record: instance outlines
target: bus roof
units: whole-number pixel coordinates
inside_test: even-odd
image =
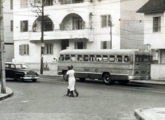
[[[59,53],[62,54],[84,54],[82,55],[87,54],[91,54],[89,55],[96,54],[94,55],[99,54],[99,55],[102,54],[100,55],[105,54],[105,55],[108,54],[140,54],[149,55],[149,52],[140,51],[137,49],[127,49],[113,50],[108,49],[110,50],[107,49],[105,50],[106,49],[102,50],[104,49],[96,50],[82,49],[81,50],[73,49],[66,49],[68,50],[63,50]]]

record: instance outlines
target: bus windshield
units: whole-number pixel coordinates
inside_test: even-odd
[[[136,62],[150,62],[151,61],[151,57],[146,55],[136,55],[135,60],[136,58]]]

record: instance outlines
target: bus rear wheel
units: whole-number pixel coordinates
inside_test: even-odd
[[[112,84],[113,82],[111,78],[110,74],[106,73],[104,74],[103,75],[103,80],[105,84]]]

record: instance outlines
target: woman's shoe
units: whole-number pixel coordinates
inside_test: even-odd
[[[74,91],[76,95],[77,98],[79,95],[79,94],[76,89]]]
[[[66,96],[69,96],[70,92],[69,88],[68,90],[67,88],[67,92]]]
[[[74,97],[73,91],[70,91],[70,93],[69,97]]]

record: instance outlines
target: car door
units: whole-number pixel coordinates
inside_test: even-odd
[[[15,75],[14,76],[15,66],[14,64],[7,64],[5,65],[6,73],[6,78],[10,79],[14,79]]]
[[[5,70],[6,78],[9,78],[10,74],[10,65],[9,64],[5,64]]]

